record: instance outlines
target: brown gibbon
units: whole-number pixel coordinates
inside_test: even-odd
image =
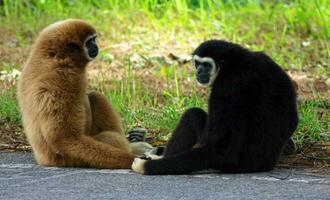
[[[96,30],[86,22],[74,18],[57,22],[45,28],[40,34],[35,42],[29,57],[23,68],[17,91],[17,97],[22,115],[24,129],[28,140],[32,147],[36,161],[39,165],[70,167],[86,167],[120,169],[129,169],[135,157],[150,148],[149,144],[143,142],[130,144],[124,134],[122,123],[118,115],[103,95],[96,92],[87,92],[86,65],[96,57],[99,51],[96,42]]]

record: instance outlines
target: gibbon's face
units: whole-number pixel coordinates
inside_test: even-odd
[[[87,37],[87,38],[84,43],[84,49],[86,56],[87,57],[89,61],[94,59],[98,54],[99,50],[96,42],[96,38],[97,38],[96,34],[94,34],[92,35]]]
[[[197,81],[200,85],[204,87],[211,87],[218,74],[219,73],[219,69],[216,64],[213,58],[209,57],[201,57],[197,55],[193,55],[193,64],[195,68],[196,72],[196,77]]]

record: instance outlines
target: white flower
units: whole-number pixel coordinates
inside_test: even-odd
[[[13,71],[8,71],[6,70],[0,71],[0,80],[6,80],[11,81],[18,78],[20,76],[21,72],[16,69],[11,70]]]

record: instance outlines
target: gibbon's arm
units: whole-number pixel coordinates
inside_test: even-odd
[[[225,159],[224,163],[234,166],[237,165],[238,158],[244,143],[250,133],[246,132],[249,130],[249,120],[254,120],[255,118],[256,112],[259,112],[257,108],[260,102],[258,103],[260,86],[261,82],[257,74],[253,72],[251,73],[241,74],[237,73],[235,74],[227,74],[224,78],[221,91],[217,95],[217,91],[212,91],[210,101],[209,116],[207,126],[206,128],[207,142],[212,148],[219,149]],[[220,103],[216,102],[212,102],[212,99],[220,99]]]
[[[240,115],[233,115],[233,113],[221,113],[221,116],[218,116],[218,121],[208,125],[212,127],[207,127],[207,134],[208,136],[206,145],[211,149],[217,149],[218,154],[222,156],[221,157],[222,161],[215,163],[217,168],[223,168],[223,165],[234,167],[237,167],[239,163],[238,162],[242,149],[248,134],[247,132],[248,128],[248,124],[246,119]],[[210,115],[210,119],[214,116]]]

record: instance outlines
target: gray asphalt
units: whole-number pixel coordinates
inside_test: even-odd
[[[192,175],[172,176],[143,176],[135,174],[129,170],[108,170],[65,168],[44,167],[36,165],[31,154],[32,153],[0,153],[0,200],[27,199],[112,199],[118,199],[122,200],[131,199],[167,199],[171,200],[182,199],[201,199],[205,200],[220,199],[298,199],[330,199],[330,175],[310,174],[302,171],[290,170],[277,170],[267,173],[233,175],[205,172]],[[284,181],[279,179],[287,177]]]

